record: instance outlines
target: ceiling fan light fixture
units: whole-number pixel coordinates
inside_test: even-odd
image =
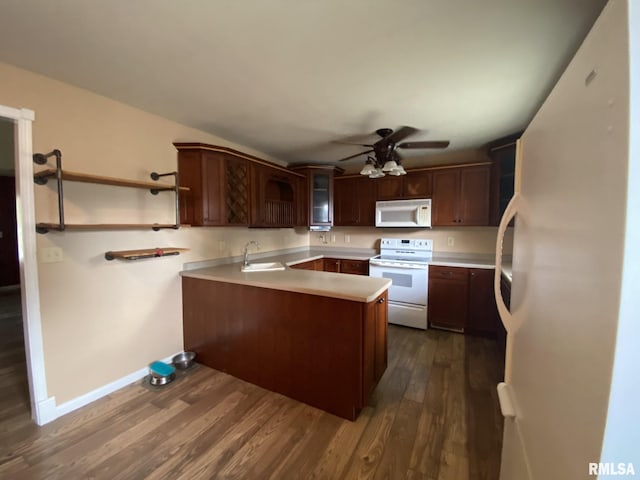
[[[368,158],[363,168],[360,172],[361,175],[365,175],[369,176],[375,173],[377,171],[376,170],[373,165],[373,161],[369,158]]]
[[[373,173],[372,172],[369,176],[369,178],[375,179],[376,178],[380,178],[385,176],[385,173],[383,173],[382,169],[378,168],[376,168]]]
[[[382,169],[385,172],[391,172],[399,167],[397,163],[395,160],[388,160],[384,165]]]
[[[400,175],[406,175],[407,173],[403,167],[403,166],[399,164],[396,169],[392,170],[391,174],[399,176]]]

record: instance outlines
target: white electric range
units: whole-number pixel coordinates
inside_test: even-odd
[[[381,238],[380,243],[380,254],[370,259],[369,276],[386,278],[391,280],[392,284],[388,291],[388,316],[391,323],[427,330],[427,318],[428,284],[428,265],[432,258],[433,252],[433,240],[427,239],[407,239]]]

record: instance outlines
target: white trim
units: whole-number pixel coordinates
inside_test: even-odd
[[[26,358],[32,417],[39,426],[46,423],[51,415],[46,411],[53,400],[47,396],[46,378],[42,334],[39,297],[38,269],[36,253],[35,208],[32,155],[33,155],[32,138],[32,123],[35,118],[34,111],[26,109],[17,109],[0,105],[0,116],[14,121],[15,149],[16,207],[19,264],[22,290],[22,309]]]
[[[38,414],[39,425],[43,425],[50,422],[54,420],[59,416],[57,412],[55,401],[55,397],[50,397],[41,402],[40,401],[36,407]]]
[[[13,108],[0,105],[0,117],[2,117],[16,121],[21,118],[25,118],[29,119],[33,121],[34,117],[33,112],[25,109],[25,112],[31,112],[31,117],[29,118],[26,116],[23,117],[23,110]]]
[[[49,421],[71,412],[112,393],[145,377],[149,372],[148,367],[144,367],[121,378],[110,383],[55,407],[54,417],[49,419]],[[161,360],[167,363],[170,363],[174,355]]]

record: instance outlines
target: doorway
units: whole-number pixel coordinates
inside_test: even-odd
[[[15,166],[14,123],[5,119],[0,119],[0,360],[2,364],[0,371],[0,422],[7,426],[1,430],[11,430],[13,426],[20,426],[30,421],[31,413],[23,322],[18,251]]]
[[[19,307],[7,300],[6,315],[15,319],[19,310],[22,320],[7,329],[18,333],[22,327],[24,354],[28,384],[28,395],[29,415],[40,426],[53,420],[57,417],[54,397],[48,397],[46,384],[39,297],[38,273],[36,250],[35,213],[35,203],[33,181],[33,165],[32,126],[35,116],[33,111],[26,109],[18,109],[0,105],[0,121],[13,135],[13,162],[14,176],[12,185],[15,189],[12,198],[16,205],[11,209],[15,217],[15,225],[19,279]],[[11,161],[8,167],[0,166],[5,172],[11,168]],[[19,356],[15,352],[11,355]]]

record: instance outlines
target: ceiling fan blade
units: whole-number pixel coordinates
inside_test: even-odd
[[[407,126],[403,126],[399,128],[399,129],[377,142],[376,145],[386,145],[396,143],[404,139],[417,132],[418,132],[418,129],[411,127]]]
[[[357,153],[341,159],[339,160],[340,162],[348,160],[356,157],[370,153],[374,151],[373,149]]]
[[[405,142],[397,145],[397,148],[408,149],[436,148],[445,148],[449,146],[450,142],[448,141],[421,141],[417,142]]]
[[[330,143],[345,145],[351,145],[367,147],[373,147],[373,144],[369,144],[355,143],[339,141],[334,141]]]

